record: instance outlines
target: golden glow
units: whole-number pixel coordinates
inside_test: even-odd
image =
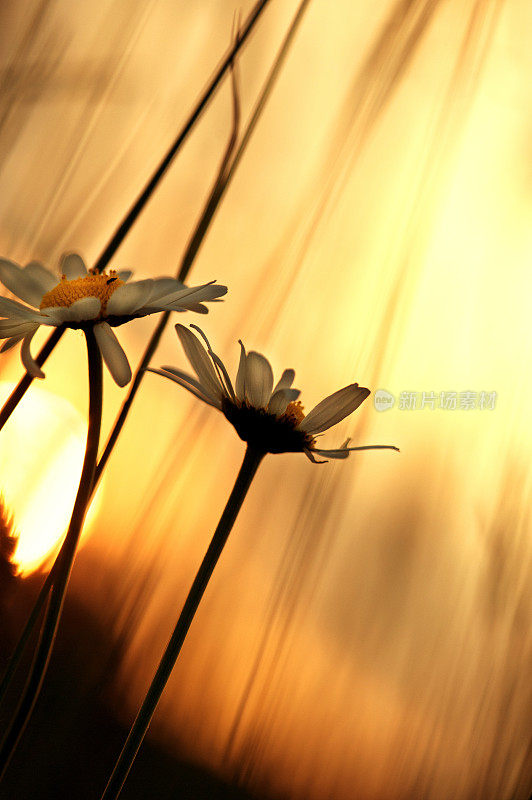
[[[52,307],[68,307],[78,300],[88,297],[97,297],[101,303],[100,315],[105,314],[107,302],[115,290],[125,283],[117,277],[115,270],[108,273],[90,273],[86,276],[70,280],[63,275],[59,284],[43,296],[40,306],[41,309]]]
[[[66,531],[73,505],[81,471],[85,446],[86,424],[82,416],[71,403],[35,385],[0,434],[0,487],[8,513],[13,515],[13,533],[19,537],[13,558],[21,574],[27,574],[39,568],[58,547]],[[0,386],[0,403],[4,402],[14,385],[2,382]]]
[[[191,283],[218,278],[231,287],[229,297],[200,322],[232,375],[237,371],[239,338],[269,357],[275,372],[293,366],[308,409],[349,380],[394,394],[394,408],[377,413],[373,394],[354,415],[320,438],[320,446],[392,442],[401,452],[354,453],[346,462],[314,467],[300,453],[267,457],[257,474],[152,726],[211,769],[291,800],[371,800],[526,799],[531,773],[527,759],[532,548],[530,459],[532,196],[530,82],[532,51],[523,32],[532,26],[530,0],[412,0],[313,2],[277,85],[194,265]],[[33,70],[21,71],[11,93],[4,93],[2,255],[56,263],[64,250],[76,250],[92,265],[184,119],[227,42],[235,3],[53,3],[36,39],[26,33],[29,2],[11,3],[19,64],[51,69],[32,84]],[[221,416],[152,374],[146,377],[109,465],[105,522],[89,540],[93,561],[117,589],[117,600],[94,590],[94,574],[78,577],[86,606],[106,627],[113,612],[119,621],[125,596],[139,615],[117,683],[134,716],[239,468],[244,445]],[[224,85],[119,252],[121,265],[152,277],[175,270],[219,163],[229,132],[231,96]],[[297,2],[273,3],[240,63],[243,121],[247,118]],[[84,408],[87,383],[82,336],[68,331],[47,366],[46,384]],[[494,410],[437,408],[441,391],[498,392]],[[139,360],[153,323],[147,319],[122,328],[130,362]],[[189,369],[169,324],[153,362]],[[400,409],[402,391],[437,393],[436,408]],[[123,394],[110,381],[105,404],[108,424]],[[16,349],[0,361],[16,380],[21,372]],[[75,80],[77,68],[87,64],[86,84]],[[144,588],[152,568],[157,577],[148,596]],[[38,42],[55,44],[39,59]],[[77,47],[64,49],[62,30]]]

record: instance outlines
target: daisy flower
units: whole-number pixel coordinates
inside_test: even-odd
[[[32,261],[23,268],[8,259],[0,259],[0,280],[7,289],[28,305],[0,296],[0,339],[7,339],[0,351],[6,351],[22,340],[21,357],[25,368],[32,377],[45,378],[44,374],[31,355],[30,346],[34,334],[41,325],[82,329],[92,326],[105,363],[118,386],[125,386],[131,378],[131,370],[127,358],[112,329],[135,318],[158,312],[191,310],[201,313],[208,313],[204,301],[216,301],[227,292],[227,287],[212,283],[188,288],[176,279],[168,277],[127,282],[131,276],[131,271],[88,271],[80,255],[73,253],[63,256],[59,265],[59,277],[36,261]]]
[[[300,391],[292,387],[295,375],[294,369],[285,369],[275,387],[272,368],[266,356],[254,351],[247,352],[242,342],[239,366],[234,386],[222,361],[213,351],[206,336],[198,326],[192,325],[202,338],[205,345],[185,326],[177,323],[176,330],[186,355],[197,377],[170,366],[149,370],[175,381],[205,403],[220,410],[236,430],[239,436],[258,452],[267,453],[302,452],[314,463],[323,463],[316,460],[316,455],[326,458],[346,459],[351,451],[374,449],[399,449],[393,446],[373,445],[349,447],[349,438],[337,449],[320,449],[316,447],[316,437],[354,412],[370,394],[370,390],[355,383],[340,389],[320,402],[306,416],[299,400]]]

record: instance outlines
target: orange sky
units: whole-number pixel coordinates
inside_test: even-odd
[[[188,748],[191,755],[230,775],[239,770],[251,784],[286,791],[294,798],[347,800],[355,783],[364,798],[399,800],[420,785],[429,800],[473,797],[481,784],[485,799],[527,798],[523,746],[527,728],[523,702],[530,641],[516,624],[516,608],[530,609],[529,451],[530,257],[532,253],[530,176],[531,52],[523,33],[532,23],[528,1],[414,0],[409,3],[313,0],[270,102],[191,275],[194,284],[215,278],[229,286],[227,300],[199,322],[226,363],[236,370],[239,339],[270,356],[276,374],[293,365],[305,408],[351,380],[395,395],[394,409],[379,413],[371,402],[324,437],[325,444],[396,443],[402,454],[370,452],[317,469],[295,455],[271,456],[261,468],[167,693],[153,731]],[[229,41],[234,3],[100,0],[90,4],[50,3],[29,29],[41,3],[25,0],[3,8],[2,58],[11,75],[0,116],[0,250],[15,261],[38,258],[53,266],[64,249],[78,250],[91,264],[166,148]],[[243,446],[222,417],[156,376],[148,375],[109,468],[101,509],[80,557],[107,565],[127,590],[154,562],[158,577],[119,680],[130,686],[130,713],[139,701],[236,474]],[[133,268],[137,278],[174,272],[218,164],[230,127],[230,95],[224,86],[111,266]],[[274,1],[239,63],[244,120],[248,114],[297,3]],[[82,335],[69,332],[47,365],[46,388],[85,415],[88,401]],[[495,409],[439,409],[440,392],[466,393],[496,392]],[[138,358],[154,323],[150,317],[117,330],[132,364]],[[153,363],[186,365],[170,325]],[[104,429],[108,430],[124,394],[106,375]],[[435,408],[402,409],[401,392],[435,394]],[[17,381],[22,371],[16,349],[2,357],[1,380]],[[92,591],[86,600],[105,613],[106,600]],[[86,595],[88,588],[74,570],[72,591]]]

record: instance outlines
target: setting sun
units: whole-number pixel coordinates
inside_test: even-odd
[[[86,432],[86,424],[81,415],[70,402],[39,387],[34,387],[21,404],[13,420],[0,433],[0,471],[2,475],[1,494],[8,512],[13,518],[13,533],[19,538],[13,558],[21,574],[28,574],[42,566],[60,543],[68,525],[82,466]],[[0,403],[4,402],[14,385],[3,381],[0,385]]]

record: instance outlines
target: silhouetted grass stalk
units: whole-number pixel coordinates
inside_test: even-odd
[[[191,269],[223,194],[222,188],[226,185],[232,154],[237,142],[240,118],[240,106],[236,78],[235,64],[231,68],[233,99],[233,120],[231,134],[217,175],[212,189],[187,247],[176,276],[179,281],[185,281]],[[105,467],[120,434],[136,394],[168,322],[171,312],[165,311],[161,316],[138,365],[124,401],[110,433],[105,447],[97,465],[94,486],[95,491]]]
[[[42,586],[28,618],[25,626],[7,665],[0,684],[0,705],[5,696],[19,664],[30,637],[48,597],[53,581],[53,577],[54,567],[49,572]]]
[[[171,148],[132,208],[119,227],[95,265],[96,269],[103,270],[124,239],[170,163],[168,159],[171,153],[175,156],[228,69],[231,68],[233,93],[233,125],[227,148],[214,185],[183,257],[177,276],[180,281],[185,281],[218,207],[259,116],[256,110],[245,131],[234,160],[232,156],[238,140],[240,110],[236,81],[234,59],[268,1],[257,4],[242,29],[238,33],[233,44],[204,94]],[[156,327],[134,375],[130,388],[115,422],[96,468],[95,478],[92,492],[96,490],[105,467],[122,429],[147,367],[156,349],[169,319],[170,313],[165,311]],[[6,693],[53,582],[54,565],[41,590],[0,683],[0,704]],[[0,412],[0,431],[34,378],[26,373]],[[37,363],[42,366],[65,330],[56,327],[36,358]],[[260,109],[272,87],[273,82],[269,79],[261,95]]]
[[[99,271],[105,268],[136,220],[175,155],[228,68],[231,68],[233,95],[233,125],[229,141],[213,187],[184,254],[177,276],[183,283],[187,278],[217,210],[247,146],[274,85],[300,22],[310,0],[302,0],[278,52],[239,144],[237,148],[240,113],[234,58],[267,3],[258,3],[243,28],[238,33],[233,45],[210,85],[172,147],[115,233],[95,265]],[[135,373],[129,390],[96,468],[92,489],[92,494],[96,490],[101,476],[122,429],[147,367],[151,360],[170,317],[170,312],[164,312],[159,320]],[[55,579],[56,561],[41,590],[0,684],[0,703],[5,694]],[[0,429],[14,409],[33,379],[26,374],[0,413]],[[63,329],[55,329],[36,360],[42,365],[62,334]],[[24,382],[24,388],[20,397],[18,391]],[[47,347],[55,336],[52,346]]]
[[[233,488],[212,539],[191,587],[171,637],[140,709],[115,766],[101,800],[115,800],[119,795],[149,726],[157,705],[179,655],[189,629],[216,565],[219,559],[256,472],[265,454],[248,446],[239,472]]]
[[[99,271],[105,269],[128,234],[172,162],[217,90],[227,71],[247,40],[254,27],[270,0],[259,0],[251,11],[241,30],[237,39],[223,59],[185,124],[141,193],[113,234],[94,266]],[[0,430],[2,429],[33,381],[33,377],[26,372],[9,397],[0,411]],[[41,349],[35,360],[42,367],[60,339],[65,329],[55,328]]]
[[[68,530],[54,567],[53,581],[39,641],[29,676],[17,708],[8,727],[0,748],[0,780],[3,775],[31,714],[46,672],[61,613],[64,597],[84,520],[91,498],[98,452],[102,413],[103,378],[102,371],[102,357],[91,326],[85,331],[88,360],[89,394],[89,417],[85,456],[78,490]]]
[[[233,123],[231,135],[215,182],[184,254],[176,277],[183,282],[186,280],[215,215],[240,162],[275,84],[298,27],[311,0],[302,0],[284,38],[237,147],[240,113],[240,108],[235,65],[231,65],[233,96]],[[127,395],[112,429],[96,470],[95,490],[125,422],[135,396],[170,317],[170,312],[164,312],[154,331],[136,371]],[[239,31],[237,41],[242,35]]]

